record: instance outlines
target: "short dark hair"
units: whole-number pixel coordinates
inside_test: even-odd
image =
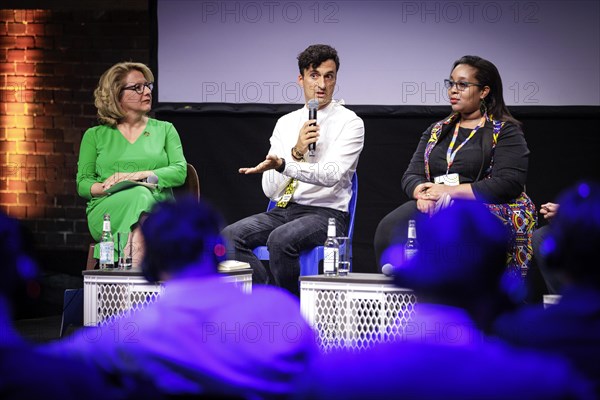
[[[298,65],[300,74],[303,75],[305,70],[311,68],[315,69],[324,62],[331,59],[336,63],[336,73],[339,69],[340,63],[336,49],[328,45],[320,44],[316,44],[310,46],[298,55]]]
[[[461,64],[469,65],[477,70],[475,76],[479,84],[490,87],[490,93],[485,97],[484,101],[490,114],[497,120],[505,121],[520,125],[520,122],[513,117],[505,104],[503,97],[503,87],[501,78],[497,67],[491,62],[478,56],[470,55],[465,55],[453,63],[452,70]]]
[[[223,243],[220,234],[223,224],[221,216],[204,201],[199,202],[196,198],[186,197],[175,201],[164,202],[156,205],[141,226],[145,244],[145,251],[143,265],[145,276],[149,269],[152,280],[157,280],[161,272],[177,272],[182,270],[205,257],[213,257],[214,265],[214,272],[216,272],[217,256],[216,252],[218,246]]]

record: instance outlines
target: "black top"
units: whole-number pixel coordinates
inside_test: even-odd
[[[524,190],[528,168],[528,158],[530,153],[522,131],[517,125],[507,122],[501,129],[495,151],[491,178],[483,180],[485,171],[490,166],[491,156],[493,124],[488,121],[458,152],[448,173],[458,173],[460,177],[460,183],[472,183],[472,189],[477,199],[488,203],[505,203],[515,198]],[[409,198],[413,198],[413,192],[417,185],[428,181],[425,175],[424,154],[434,123],[423,134],[418,146],[402,179],[402,187]],[[446,153],[454,132],[455,124],[443,125],[438,142],[431,152],[429,161],[431,181],[437,176],[445,174],[447,168]],[[454,150],[471,134],[471,129],[460,128],[458,137],[454,146]]]

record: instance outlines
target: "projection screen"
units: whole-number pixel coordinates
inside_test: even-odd
[[[449,74],[453,61],[466,54],[475,54],[490,60],[498,67],[503,78],[505,99],[509,105],[600,105],[600,1],[264,1],[225,1],[157,0],[157,82],[159,103],[261,103],[272,104],[303,103],[303,97],[298,83],[297,54],[310,44],[325,43],[337,48],[341,60],[335,96],[349,104],[374,105],[448,105],[447,94],[442,82]]]

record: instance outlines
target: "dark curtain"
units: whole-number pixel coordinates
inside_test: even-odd
[[[278,117],[299,107],[295,105],[238,105],[214,104],[193,106],[161,105],[155,113],[156,118],[173,122],[182,139],[187,160],[195,166],[199,175],[202,198],[208,200],[222,212],[228,223],[265,210],[268,202],[261,189],[260,175],[245,176],[237,173],[238,167],[255,165],[263,159],[269,148],[269,138]],[[376,272],[372,245],[374,233],[380,219],[407,199],[400,187],[400,181],[422,133],[431,124],[449,113],[449,107],[428,107],[406,106],[402,107],[348,106],[365,120],[365,145],[358,165],[359,191],[353,246],[354,272]],[[600,156],[596,153],[600,147],[600,107],[515,107],[512,111],[515,117],[521,121],[531,153],[527,191],[537,205],[554,200],[560,191],[580,179],[600,179]]]

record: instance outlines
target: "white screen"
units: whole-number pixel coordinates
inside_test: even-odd
[[[265,103],[270,104],[303,103],[303,97],[298,84],[297,55],[310,44],[321,43],[330,44],[338,50],[340,62],[335,99],[343,99],[349,104],[376,105],[448,105],[447,93],[442,83],[449,75],[452,63],[463,55],[472,54],[488,59],[497,66],[503,79],[505,99],[508,105],[600,105],[600,1],[582,1],[334,1],[226,1],[158,0],[158,71],[159,103]]]

